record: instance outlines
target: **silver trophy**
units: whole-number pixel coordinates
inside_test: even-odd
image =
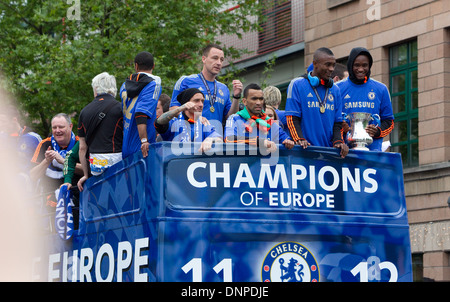
[[[347,140],[350,147],[354,150],[364,150],[368,151],[370,149],[366,147],[373,142],[373,138],[366,132],[366,128],[373,120],[378,126],[380,119],[377,114],[373,114],[360,112],[355,112],[344,115],[344,120],[349,124],[350,130],[347,135]]]

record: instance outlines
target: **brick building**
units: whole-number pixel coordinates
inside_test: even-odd
[[[272,0],[274,4],[272,11],[267,12],[270,23],[264,30],[271,28],[276,32],[272,35],[280,35],[280,27],[290,23],[290,30],[284,35],[290,35],[291,39],[281,38],[272,40],[273,48],[266,46],[266,51],[259,52],[260,45],[267,42],[267,33],[254,33],[244,38],[242,47],[253,48],[254,53],[234,63],[237,68],[245,68],[244,83],[261,82],[266,61],[275,55],[277,59],[268,83],[285,90],[291,79],[303,73],[312,60],[312,54],[318,48],[324,46],[331,49],[339,62],[345,63],[352,47],[361,46],[367,48],[374,58],[371,77],[386,84],[390,90],[395,116],[395,129],[388,138],[392,144],[391,151],[401,153],[404,167],[405,192],[409,219],[414,272],[414,280],[450,281],[450,2],[445,0],[283,0]],[[289,14],[280,10],[287,7],[291,10],[290,19],[285,21]],[[223,38],[226,44],[233,43],[233,39]]]
[[[311,61],[314,50],[322,46],[330,47],[338,60],[345,60],[353,46],[363,46],[370,50],[374,58],[372,77],[389,85],[396,122],[395,129],[391,135],[392,151],[402,153],[404,168],[405,192],[409,219],[413,259],[415,266],[415,278],[419,280],[424,278],[439,281],[450,281],[450,210],[449,206],[450,186],[450,2],[426,0],[417,1],[405,0],[377,1],[305,0],[305,62]]]

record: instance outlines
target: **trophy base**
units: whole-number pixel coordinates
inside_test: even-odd
[[[355,146],[357,147],[353,147],[352,150],[359,150],[366,151],[370,151],[369,148],[362,146]]]

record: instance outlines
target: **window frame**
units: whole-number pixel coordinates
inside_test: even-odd
[[[391,150],[398,152],[402,149],[406,147],[406,154],[402,153],[403,166],[408,167],[417,166],[419,162],[418,155],[418,103],[414,105],[414,98],[418,99],[418,87],[413,87],[413,83],[417,84],[418,67],[417,56],[417,40],[414,40],[393,46],[389,48],[389,64],[390,70],[389,75],[390,91],[391,99],[394,111],[395,125],[393,133],[391,133]],[[394,51],[406,45],[406,62],[400,65],[394,64]],[[404,86],[402,90],[394,91],[395,85],[394,81],[396,77],[401,75],[405,76]],[[404,110],[397,112],[395,104],[395,97],[404,96]],[[406,123],[406,133],[401,133],[400,127],[402,123]],[[406,134],[406,139],[401,140],[399,139]],[[416,77],[414,82],[413,77]]]

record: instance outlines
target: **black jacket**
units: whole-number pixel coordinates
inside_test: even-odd
[[[135,73],[137,74],[133,74],[128,78],[127,78],[125,82],[125,86],[128,98],[132,99],[137,96],[139,95],[143,88],[145,88],[148,84],[154,80],[154,79],[150,77],[143,73]]]

